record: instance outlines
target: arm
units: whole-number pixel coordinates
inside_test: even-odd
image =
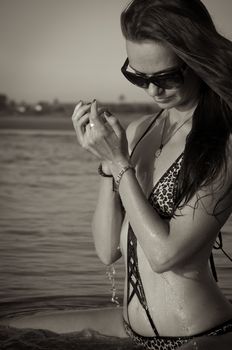
[[[119,248],[121,227],[124,215],[122,209],[121,201],[118,193],[112,191],[112,178],[106,178],[102,177],[101,179],[99,193],[97,203],[92,222],[92,229],[94,240],[96,250],[99,257],[104,264],[108,265],[116,261],[121,257],[121,253]]]
[[[95,212],[93,217],[92,226],[94,241],[97,253],[104,264],[108,265],[120,258],[121,254],[120,250],[118,249],[119,245],[121,227],[123,219],[122,207],[119,195],[112,191],[112,178],[102,178],[101,181],[99,195]],[[102,158],[94,146],[93,140],[90,136],[90,113],[93,111],[92,104],[84,104],[81,100],[75,108],[72,116],[72,120],[79,144],[85,149],[101,159]],[[100,117],[98,123],[100,127],[95,135],[96,139],[104,139],[104,122],[101,126]],[[109,170],[107,166],[107,161],[104,165],[106,174]],[[99,112],[95,106],[94,112],[97,116]]]
[[[92,222],[92,229],[94,241],[97,253],[104,264],[109,265],[121,257],[121,253],[119,248],[121,228],[124,216],[124,211],[121,204],[121,200],[118,193],[113,192],[112,187],[112,178],[102,177],[101,179],[98,199]],[[101,155],[102,147],[99,148],[99,140],[106,148],[107,146],[106,138],[110,133],[112,137],[112,129],[107,128],[105,122],[103,122],[95,103],[85,105],[81,100],[80,102],[76,107],[72,116],[73,123],[77,136],[78,141],[82,147],[101,159],[105,158]],[[107,164],[109,162],[103,162],[103,171],[110,174],[110,170]],[[90,127],[90,120],[95,126],[93,131]],[[124,148],[128,148],[127,140],[124,144]]]
[[[200,249],[207,248],[209,253],[211,249],[218,232],[229,216],[231,212],[232,195],[227,195],[225,199],[221,202],[217,210],[224,210],[216,219],[212,214],[214,207],[218,200],[228,189],[232,181],[232,177],[231,172],[227,174],[223,187],[219,188],[216,181],[210,188],[202,189],[198,194],[201,199],[194,211],[195,204],[197,200],[197,195],[185,206],[181,212],[175,213],[182,215],[174,218],[168,223],[159,216],[147,200],[143,193],[133,172],[129,170],[122,177],[119,190],[122,201],[135,234],[153,270],[158,273],[162,273],[175,268],[184,263],[189,262]],[[112,173],[117,175],[120,167],[116,161],[112,165]]]
[[[217,212],[223,211],[220,215],[214,216],[212,214],[216,204],[223,194],[227,193],[232,183],[232,147],[230,147],[227,158],[228,164],[227,168],[228,170],[227,174],[221,173],[211,186],[201,189],[181,211],[176,212],[177,216],[168,222],[162,219],[150,204],[144,194],[139,184],[133,171],[129,170],[122,177],[119,190],[123,205],[127,213],[128,218],[136,236],[153,270],[159,273],[177,268],[191,262],[196,256],[200,252],[204,249],[205,256],[209,256],[216,237],[219,231],[228,218],[232,210],[232,195],[231,190],[217,208]],[[127,157],[121,157],[119,161],[113,159],[111,171],[116,178],[122,166],[127,164]],[[223,178],[223,186],[219,186],[222,182]],[[198,206],[194,209],[196,202]],[[230,145],[232,145],[232,140],[230,140]],[[120,134],[123,135],[122,129]],[[118,125],[119,130],[121,125]],[[198,197],[200,199],[197,203]]]
[[[119,249],[121,228],[124,216],[124,208],[122,208],[121,198],[118,193],[112,191],[112,178],[102,177],[101,179],[99,193],[96,207],[92,223],[92,229],[96,250],[101,260],[107,265],[112,263],[121,257],[121,253]],[[148,118],[141,118],[131,123],[128,127],[126,132],[128,143],[128,148],[133,148],[136,138],[136,132],[139,126],[142,127],[142,131],[146,126],[141,125]],[[111,173],[109,169],[109,163],[104,162],[103,165],[103,169],[105,173]]]

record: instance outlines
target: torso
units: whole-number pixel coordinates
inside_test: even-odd
[[[145,293],[150,314],[158,330],[160,335],[173,336],[190,335],[199,333],[230,318],[232,314],[231,306],[221,293],[214,280],[208,266],[205,251],[201,251],[195,258],[195,262],[191,261],[194,266],[192,273],[185,274],[184,268],[182,271],[170,271],[160,274],[156,273],[152,270],[144,252],[137,241],[137,251],[139,270]],[[132,157],[132,161],[136,167],[137,177],[145,194],[148,198],[153,188],[159,181],[163,175],[178,158],[184,150],[186,137],[191,128],[191,124],[188,123],[176,133],[164,147],[159,157],[155,161],[154,154],[160,143],[160,134],[162,126],[162,114],[155,124],[151,124],[154,116],[146,120],[140,125],[141,133],[137,127],[136,135],[142,135],[148,124],[153,125],[141,141],[137,145]],[[127,321],[128,314],[131,326],[136,332],[145,336],[153,336],[154,333],[149,322],[145,311],[136,295],[132,299],[129,305],[127,314],[127,276],[126,278],[125,292],[124,299],[124,317]],[[127,245],[128,223],[127,217],[125,217],[121,237],[121,247],[124,257],[126,263],[127,260]]]

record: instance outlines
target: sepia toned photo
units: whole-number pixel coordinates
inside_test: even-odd
[[[0,350],[82,350],[86,349],[113,350],[147,349],[170,350],[232,350],[232,344],[232,40],[232,2],[227,0],[60,0],[0,0]]]

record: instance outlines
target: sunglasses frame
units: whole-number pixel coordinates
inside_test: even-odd
[[[135,73],[129,72],[128,73],[127,68],[129,65],[129,60],[127,57],[126,59],[122,67],[121,66],[121,71],[125,78],[133,84],[141,88],[145,88],[146,89],[148,88],[150,83],[152,83],[158,87],[164,89],[172,89],[180,87],[184,82],[184,77],[183,73],[186,69],[187,68],[187,64],[185,62],[180,66],[171,70],[166,73],[156,73],[148,76],[147,74],[141,73]],[[167,87],[165,84],[165,79],[173,75],[179,75],[180,80],[180,84],[173,84],[173,87]],[[136,80],[141,79],[141,84],[136,83],[136,81],[133,81],[133,76]]]

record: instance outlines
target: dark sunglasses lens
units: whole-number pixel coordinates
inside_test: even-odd
[[[148,83],[147,79],[144,79],[144,78],[129,72],[123,72],[124,75],[127,79],[129,81],[133,84],[137,86],[142,88],[146,88],[148,87]]]
[[[123,75],[133,84],[141,88],[143,88],[147,89],[150,83],[152,83],[159,87],[163,89],[172,89],[179,88],[183,83],[183,75],[179,72],[174,73],[170,74],[166,74],[162,76],[152,78],[152,77],[148,78],[137,75],[127,71],[122,70]]]
[[[178,88],[182,85],[183,81],[183,78],[181,74],[174,74],[169,76],[157,78],[154,81],[154,83],[164,89],[171,89]]]

